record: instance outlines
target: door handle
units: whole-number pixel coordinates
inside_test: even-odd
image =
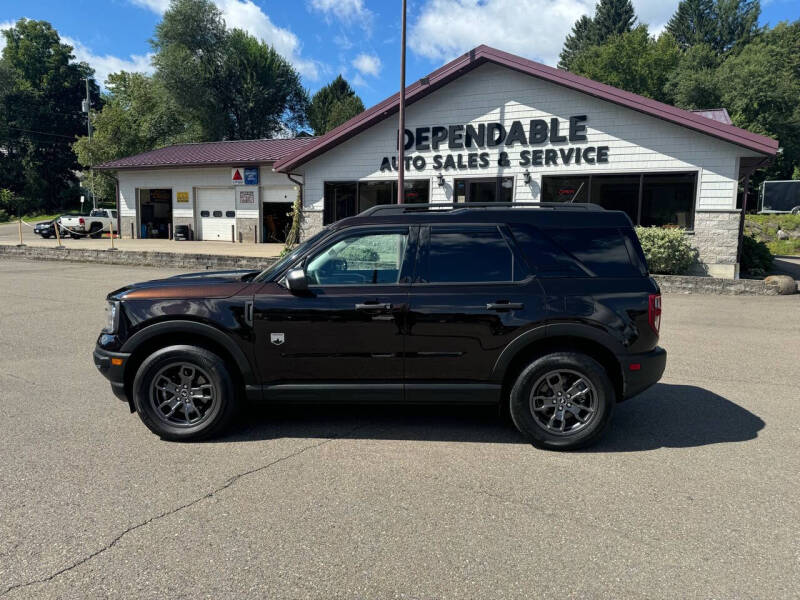
[[[390,303],[367,302],[363,303],[359,303],[355,304],[355,310],[372,311],[390,311],[393,305]]]
[[[244,318],[245,322],[248,326],[253,326],[253,317],[254,303],[251,301],[247,301],[245,304]]]
[[[486,306],[487,310],[503,311],[524,309],[524,303],[514,303],[507,301],[498,301],[493,303],[487,303]]]

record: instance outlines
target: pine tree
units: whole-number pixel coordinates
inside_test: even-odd
[[[600,0],[596,7],[594,21],[594,26],[596,43],[601,44],[610,37],[631,31],[636,21],[635,13],[630,0]]]
[[[671,34],[682,48],[686,49],[698,44],[705,43],[710,45],[714,44],[717,28],[714,15],[714,0],[681,0],[675,13],[669,21],[666,27],[667,32]]]
[[[565,70],[569,70],[576,57],[582,52],[593,45],[595,41],[594,23],[592,19],[586,15],[582,15],[574,24],[571,33],[567,35],[561,52],[559,56],[558,68]]]

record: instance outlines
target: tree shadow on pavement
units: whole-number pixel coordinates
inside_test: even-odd
[[[221,443],[253,441],[277,438],[328,438],[524,444],[525,440],[515,429],[510,419],[500,416],[496,406],[436,405],[325,405],[262,405],[248,407],[242,419],[227,436],[210,441]],[[597,444],[584,451],[591,452],[633,452],[667,447],[672,448],[692,447],[754,439],[766,424],[761,418],[727,399],[702,388],[688,385],[658,384],[637,397],[617,405],[610,428]]]

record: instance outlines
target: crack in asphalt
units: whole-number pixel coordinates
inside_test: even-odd
[[[261,466],[237,474],[229,478],[225,483],[209,492],[187,503],[149,518],[125,529],[104,546],[97,550],[85,556],[66,567],[62,568],[47,576],[42,578],[12,585],[0,593],[0,597],[5,596],[15,590],[38,584],[46,583],[65,573],[79,567],[114,547],[126,535],[147,525],[182,511],[212,497],[230,487],[242,478],[270,468],[275,465],[340,439],[346,438],[365,425],[359,425],[340,435],[327,438],[318,443],[302,447],[296,451]]]

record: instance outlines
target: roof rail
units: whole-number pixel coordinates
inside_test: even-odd
[[[530,202],[529,202],[487,202],[483,203],[439,203],[417,204],[391,204],[374,206],[362,212],[357,216],[372,216],[382,214],[402,214],[415,212],[436,211],[449,211],[473,209],[517,208],[518,207],[544,209],[589,210],[604,210],[601,206],[591,203]]]

